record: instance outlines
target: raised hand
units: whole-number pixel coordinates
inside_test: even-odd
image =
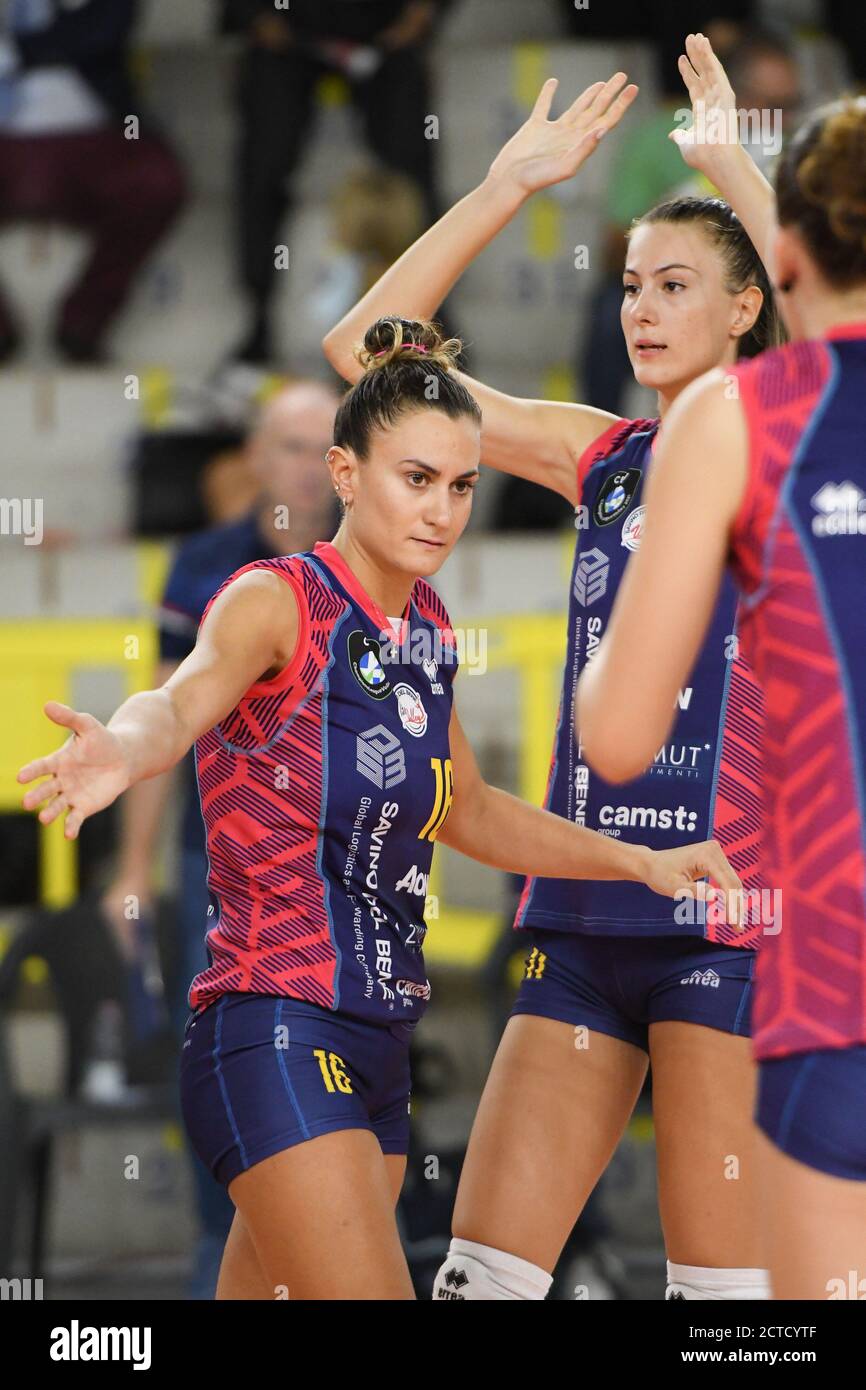
[[[47,825],[66,812],[64,831],[66,839],[76,839],[84,819],[112,803],[131,783],[121,740],[92,715],[74,710],[60,702],[50,701],[43,706],[46,715],[55,723],[72,730],[71,736],[59,750],[22,767],[17,774],[18,783],[28,783],[42,777],[48,777],[25,794],[22,804],[26,810],[35,810],[41,803],[46,802],[39,814],[40,822]]]
[[[599,139],[617,124],[636,96],[639,87],[627,83],[626,73],[618,72],[606,82],[598,82],[587,88],[564,114],[554,121],[547,120],[559,79],[551,78],[545,82],[528,119],[502,149],[490,167],[490,176],[511,178],[524,193],[531,193],[572,177],[597,146]]]
[[[742,927],[744,906],[743,885],[717,841],[711,840],[662,851],[652,851],[645,882],[654,891],[667,897],[690,898],[709,901],[717,896],[715,890],[703,880],[710,875],[725,897],[726,918],[729,923]]]
[[[739,144],[739,134],[735,95],[724,69],[707,37],[700,33],[688,35],[685,42],[686,53],[679,56],[678,65],[692,104],[693,124],[689,131],[677,126],[667,137],[676,143],[685,162],[691,167],[706,173],[720,152]]]

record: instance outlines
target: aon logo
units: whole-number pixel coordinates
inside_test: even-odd
[[[395,884],[397,890],[404,889],[410,893],[426,897],[428,881],[428,874],[419,871],[414,864],[405,876]]]

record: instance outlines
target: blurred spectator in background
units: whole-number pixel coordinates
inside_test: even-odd
[[[790,15],[785,0],[658,0],[651,6],[644,0],[619,0],[609,5],[590,4],[583,0],[558,0],[567,34],[584,39],[638,39],[655,42],[663,66],[675,61],[689,32],[704,32],[727,69],[731,49],[741,36],[744,28],[773,22],[802,23],[803,30],[811,36],[819,29],[842,45],[853,82],[861,89],[866,83],[866,7],[861,0],[809,0],[805,12],[801,2]]]
[[[374,168],[353,173],[334,192],[330,201],[332,230],[330,247],[321,281],[311,287],[308,305],[309,318],[323,337],[422,233],[426,225],[424,202],[419,186],[404,176],[382,169]]]
[[[781,133],[783,140],[789,137],[800,119],[803,103],[803,82],[795,48],[786,33],[780,29],[764,26],[747,29],[723,60],[736,97],[738,109],[748,112],[762,110],[780,113]],[[758,129],[747,121],[741,133],[742,143],[765,177],[771,178],[775,156],[771,144],[752,138]]]
[[[567,32],[575,37],[587,39],[641,39],[655,42],[665,62],[673,51],[674,64],[688,32],[700,31],[706,33],[720,56],[738,35],[741,26],[754,20],[760,0],[658,0],[651,6],[644,0],[619,0],[607,5],[587,3],[583,0],[558,0]]]
[[[866,90],[866,8],[861,0],[823,0],[823,16],[828,34],[837,40],[843,47],[853,82],[860,91]]]
[[[56,331],[56,347],[71,361],[94,362],[103,358],[105,334],[124,301],[142,263],[175,218],[184,200],[184,179],[176,157],[152,127],[130,83],[127,70],[130,32],[136,19],[137,0],[8,0],[0,43],[0,220],[52,220],[86,230],[94,240],[84,268],[65,298]],[[0,299],[0,361],[11,356],[20,336],[7,307]]]
[[[324,456],[332,441],[337,392],[324,383],[301,381],[285,386],[265,406],[247,445],[248,466],[260,489],[254,507],[239,521],[209,529],[183,543],[174,561],[159,613],[159,660],[152,687],[160,687],[194,648],[198,625],[207,602],[232,572],[259,559],[305,551],[318,541],[331,539],[339,523],[339,512]],[[205,932],[210,928],[205,835],[192,751],[181,764],[184,788],[177,914],[177,976],[168,984],[172,1017],[179,1041],[188,1015],[187,992],[194,975],[206,968]],[[155,895],[154,873],[159,832],[173,783],[173,771],[133,786],[121,801],[121,827],[116,877],[103,896],[102,906],[119,940],[128,942],[135,925],[124,915],[127,896],[136,895],[142,916],[151,912]],[[209,1300],[214,1294],[222,1251],[234,1211],[230,1197],[190,1150],[196,1181],[201,1234],[189,1297]]]
[[[249,362],[269,362],[273,355],[269,309],[281,223],[291,205],[290,182],[300,161],[313,114],[315,91],[319,79],[328,72],[340,72],[349,83],[353,105],[360,112],[366,145],[385,167],[407,176],[420,188],[428,223],[439,217],[434,188],[433,152],[437,142],[426,137],[425,123],[431,112],[427,44],[440,13],[454,0],[291,0],[291,7],[276,9],[272,0],[224,0],[225,27],[246,35],[240,86],[241,139],[237,188],[239,274],[249,302],[250,327],[234,356]]]
[[[587,403],[614,413],[625,414],[624,394],[633,377],[620,321],[625,244],[624,235],[632,220],[666,198],[682,195],[705,195],[714,191],[708,181],[684,164],[677,145],[666,137],[677,123],[676,114],[691,107],[676,61],[683,49],[686,27],[676,48],[664,46],[660,52],[660,76],[662,95],[655,112],[647,111],[640,124],[625,128],[624,141],[612,171],[607,193],[607,224],[602,251],[602,273],[591,299],[579,370]],[[737,31],[728,23],[722,28],[731,45],[719,52],[729,74],[739,110],[780,110],[783,139],[796,122],[801,100],[801,77],[794,48],[785,31],[767,26]],[[758,123],[740,122],[744,145],[763,172],[769,177],[770,147],[745,137],[758,133]],[[716,26],[710,24],[704,30],[715,46]]]

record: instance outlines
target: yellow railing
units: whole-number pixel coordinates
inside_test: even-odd
[[[55,750],[63,741],[63,731],[44,716],[43,705],[49,699],[72,705],[75,673],[91,670],[119,672],[124,698],[151,686],[157,653],[157,630],[149,617],[124,616],[115,618],[0,620],[0,813],[19,811],[26,788],[15,780],[20,766]],[[39,898],[47,906],[63,907],[75,899],[78,889],[77,842],[65,839],[62,822],[39,827]],[[144,609],[152,611],[163,592],[172,550],[160,541],[136,541],[137,592]]]
[[[118,619],[0,621],[0,780],[0,811],[21,811],[21,800],[27,789],[15,780],[20,766],[55,750],[63,741],[63,729],[49,721],[43,711],[43,704],[50,699],[73,705],[73,682],[77,672],[94,669],[118,671],[125,697],[150,686],[156,653],[156,629],[148,619],[122,618]],[[63,907],[75,898],[78,889],[77,842],[65,839],[61,819],[49,826],[39,826],[39,861],[40,899],[48,906]]]

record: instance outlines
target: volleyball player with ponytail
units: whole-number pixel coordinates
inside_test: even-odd
[[[481,412],[452,369],[460,342],[443,341],[433,325],[390,318],[372,324],[359,355],[364,374],[340,405],[327,461],[345,514],[333,542],[320,542],[309,552],[257,561],[229,576],[205,609],[194,650],[161,689],[133,695],[104,726],[92,716],[51,701],[44,711],[72,734],[63,748],[20,769],[21,783],[47,777],[23,797],[45,825],[64,815],[67,838],[133,783],[172,767],[194,742],[215,916],[206,937],[210,965],[193,980],[181,1066],[181,1104],[192,1144],[237,1205],[218,1282],[218,1298],[401,1299],[414,1296],[393,1213],[405,1170],[409,1119],[409,1040],[430,996],[421,947],[426,928],[413,882],[427,877],[436,838],[481,861],[511,872],[635,879],[661,894],[705,894],[707,873],[724,889],[740,883],[714,842],[656,851],[618,843],[527,804],[483,782],[452,703],[457,647],[447,612],[429,583],[467,524],[478,471]]]
[[[437,1279],[433,1297],[479,1299],[545,1298],[563,1244],[622,1136],[651,1063],[661,1216],[668,1261],[667,1297],[700,1300],[766,1298],[767,1282],[758,1230],[752,1115],[755,1074],[749,1046],[751,983],[759,946],[775,920],[759,911],[741,932],[696,914],[676,914],[634,885],[528,879],[515,920],[529,948],[526,974],[492,1067],[474,1124],[455,1206],[452,1247]],[[731,583],[721,595],[694,674],[674,697],[678,715],[668,743],[649,752],[641,776],[620,790],[587,769],[573,715],[575,676],[592,658],[623,576],[641,543],[643,478],[651,471],[659,419],[624,420],[587,406],[512,397],[464,377],[483,409],[482,452],[485,463],[554,489],[582,510],[569,595],[568,646],[545,805],[563,818],[628,840],[646,836],[656,847],[680,843],[696,830],[719,839],[755,903],[764,904],[760,871],[760,690],[737,648],[736,595]],[[778,342],[778,323],[760,255],[771,223],[772,191],[739,144],[702,145],[697,129],[676,135],[683,156],[728,198],[677,198],[647,212],[627,238],[622,324],[637,381],[657,391],[660,418],[695,377],[717,364],[731,372],[738,359]],[[496,157],[485,180],[411,247],[323,342],[331,363],[351,381],[356,373],[350,348],[366,323],[386,306],[415,314],[432,314],[469,264],[535,191],[572,176],[628,110],[637,90],[621,73],[591,86],[555,121],[548,120],[556,83],[546,82],[531,117]],[[728,130],[735,97],[707,39],[690,34],[679,66],[695,108],[725,116],[706,125]]]

